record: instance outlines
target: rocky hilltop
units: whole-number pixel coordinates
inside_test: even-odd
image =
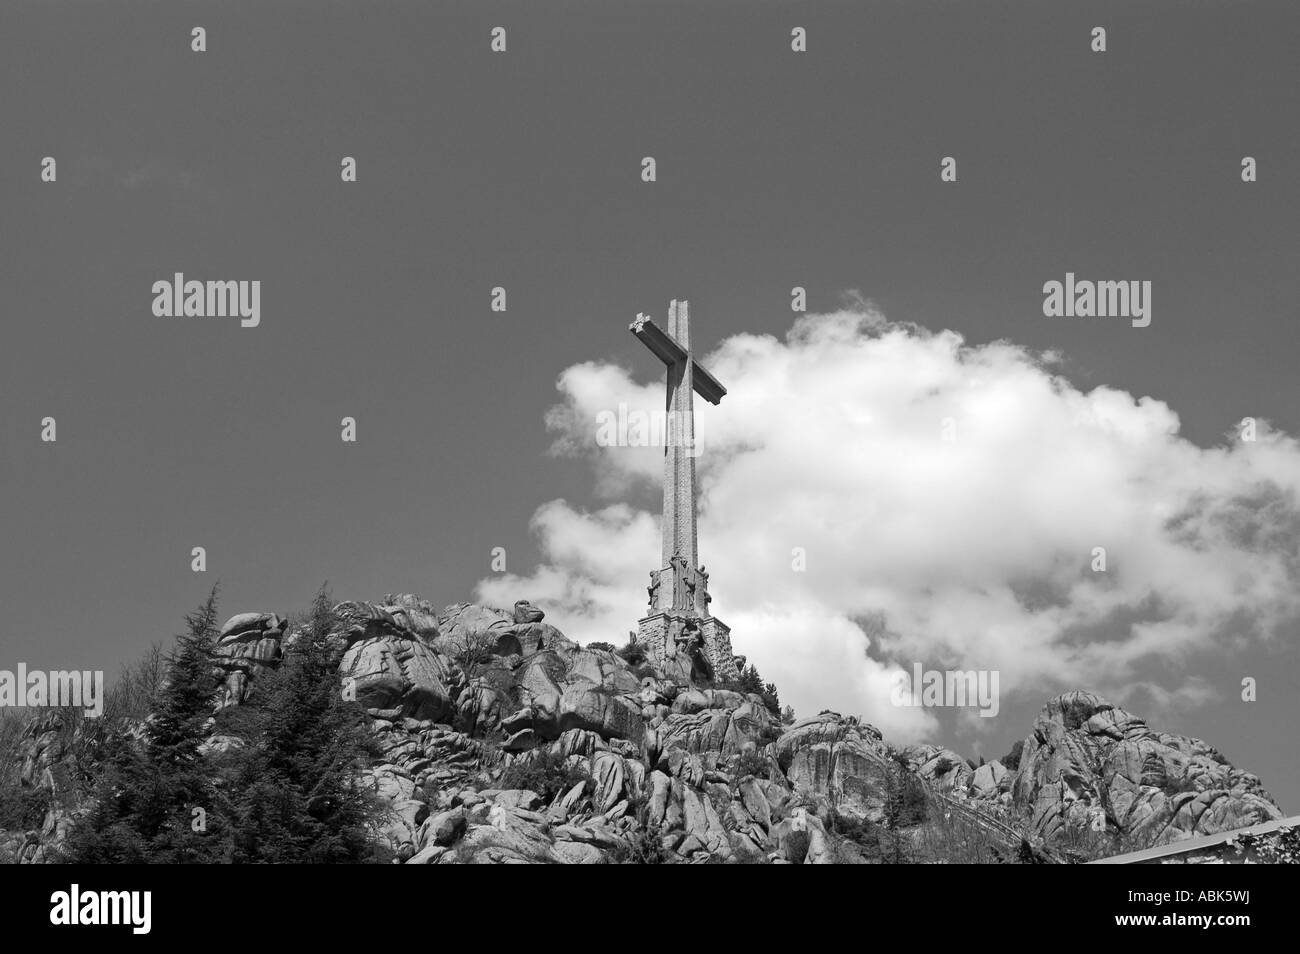
[[[691,659],[669,660],[657,668],[628,646],[618,651],[575,644],[524,600],[509,611],[461,603],[439,610],[414,595],[390,595],[378,603],[344,602],[335,607],[342,691],[366,711],[381,754],[365,775],[389,810],[379,837],[394,860],[411,864],[681,862],[857,863],[883,861],[1070,861],[1236,828],[1282,816],[1255,776],[1238,770],[1200,740],[1153,731],[1143,720],[1088,692],[1068,692],[1047,702],[1020,747],[1018,762],[974,765],[953,751],[930,745],[892,747],[871,724],[829,711],[785,725],[765,694],[691,682]],[[242,613],[222,627],[213,659],[223,678],[219,707],[239,707],[257,676],[277,666],[298,635],[275,613]],[[27,734],[21,769],[29,785],[40,785],[58,759],[57,732],[38,723]],[[44,832],[0,834],[0,853],[37,861],[67,820],[47,817]],[[213,752],[243,744],[218,714],[207,747]]]

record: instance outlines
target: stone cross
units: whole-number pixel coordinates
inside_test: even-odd
[[[696,486],[693,393],[697,392],[715,406],[726,393],[725,388],[693,358],[690,350],[688,301],[675,301],[670,304],[667,333],[647,317],[640,314],[629,328],[666,366],[666,430],[663,490],[662,566],[670,567],[676,555],[690,568],[697,567]]]
[[[646,643],[655,656],[673,655],[675,642],[689,641],[697,631],[704,642],[703,650],[714,676],[730,677],[735,674],[727,627],[709,614],[708,574],[697,564],[696,463],[697,450],[694,434],[693,398],[696,393],[714,405],[719,404],[727,390],[691,355],[688,301],[676,300],[670,303],[667,332],[649,317],[639,314],[629,330],[666,365],[666,419],[663,488],[662,568],[651,573],[649,616],[641,621],[639,640]]]

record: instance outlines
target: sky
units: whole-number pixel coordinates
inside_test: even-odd
[[[0,31],[0,287],[4,288],[0,396],[0,668],[115,668],[171,634],[218,581],[224,613],[300,610],[324,580],[340,600],[414,591],[437,603],[532,598],[572,637],[621,643],[635,626],[658,555],[657,450],[593,447],[593,415],[618,405],[657,406],[663,367],[626,330],[638,311],[664,321],[671,298],[690,299],[693,348],[729,391],[719,407],[696,403],[701,455],[700,554],[734,643],[799,712],[858,712],[901,742],[923,738],[990,758],[1006,752],[1052,693],[1075,687],[1098,690],[1167,731],[1201,737],[1262,780],[1288,813],[1300,810],[1300,776],[1291,729],[1300,719],[1296,599],[1300,435],[1295,226],[1300,205],[1298,20],[1290,3],[416,3],[15,3]],[[1000,672],[999,715],[893,707],[887,680],[913,664]],[[154,315],[152,285],[180,271],[192,279],[261,281],[261,322]],[[1151,281],[1151,320],[1045,317],[1043,285],[1070,272],[1084,279]],[[1241,157],[1257,159],[1258,181],[1241,181]],[[807,313],[791,311],[792,287],[807,289]],[[1260,422],[1255,442],[1239,440],[1243,417]],[[793,27],[807,29],[807,52],[790,50]],[[1107,51],[1091,51],[1093,27],[1107,28]],[[356,158],[357,182],[340,181],[345,156]],[[1258,680],[1257,701],[1241,700],[1242,678]],[[356,442],[340,440],[342,418],[356,419]],[[495,26],[506,28],[507,51],[490,51]],[[956,159],[957,181],[941,181],[942,158]],[[1107,572],[1090,569],[1096,546],[1107,548]],[[194,546],[206,548],[206,572],[190,569]],[[207,51],[191,50],[193,27],[205,27]],[[57,441],[41,441],[43,418],[56,419]]]

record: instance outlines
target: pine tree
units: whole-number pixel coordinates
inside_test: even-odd
[[[778,691],[775,683],[766,682],[760,694],[763,698],[766,707],[774,717],[781,718],[782,714],[782,709]]]
[[[248,746],[238,757],[239,763],[231,788],[239,793],[230,818],[232,859],[243,862],[298,863],[355,862],[369,860],[372,852],[369,826],[377,810],[375,798],[358,784],[357,775],[370,753],[371,740],[358,705],[342,701],[338,673],[340,647],[329,637],[338,624],[330,610],[329,590],[323,586],[317,595],[300,635],[275,673],[264,676],[254,687]]]
[[[212,663],[212,655],[218,631],[216,599],[217,589],[215,585],[206,602],[186,616],[187,632],[177,638],[177,645],[168,659],[168,675],[148,723],[146,736],[149,755],[158,763],[179,766],[192,764],[198,757],[198,749],[205,736],[204,725],[213,714],[213,702],[218,686]]]
[[[205,824],[209,818],[220,818],[220,792],[200,751],[219,681],[210,660],[217,633],[217,589],[215,585],[204,604],[186,617],[187,626],[168,658],[166,682],[158,693],[143,727],[143,745],[121,731],[105,741],[106,755],[94,795],[95,808],[71,832],[66,853],[68,860],[81,863],[190,863],[216,860],[221,838]]]
[[[762,678],[755,666],[751,662],[740,675],[739,679],[740,691],[757,694],[762,693],[764,686]]]
[[[882,860],[888,863],[901,864],[910,862],[911,850],[904,830],[924,819],[927,808],[925,791],[912,772],[905,757],[900,752],[891,752],[891,762],[886,766],[884,779],[885,785],[881,839]]]

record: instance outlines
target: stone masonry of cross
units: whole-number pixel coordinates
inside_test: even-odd
[[[698,451],[694,433],[693,397],[696,393],[717,406],[727,391],[691,354],[688,301],[676,300],[670,303],[667,332],[647,316],[639,315],[629,330],[666,365],[666,417],[663,492],[662,566],[651,574],[648,615],[639,621],[638,639],[658,666],[695,679],[727,680],[736,678],[745,660],[732,654],[729,628],[709,612],[708,574],[698,565],[696,515],[697,501],[695,464]]]

